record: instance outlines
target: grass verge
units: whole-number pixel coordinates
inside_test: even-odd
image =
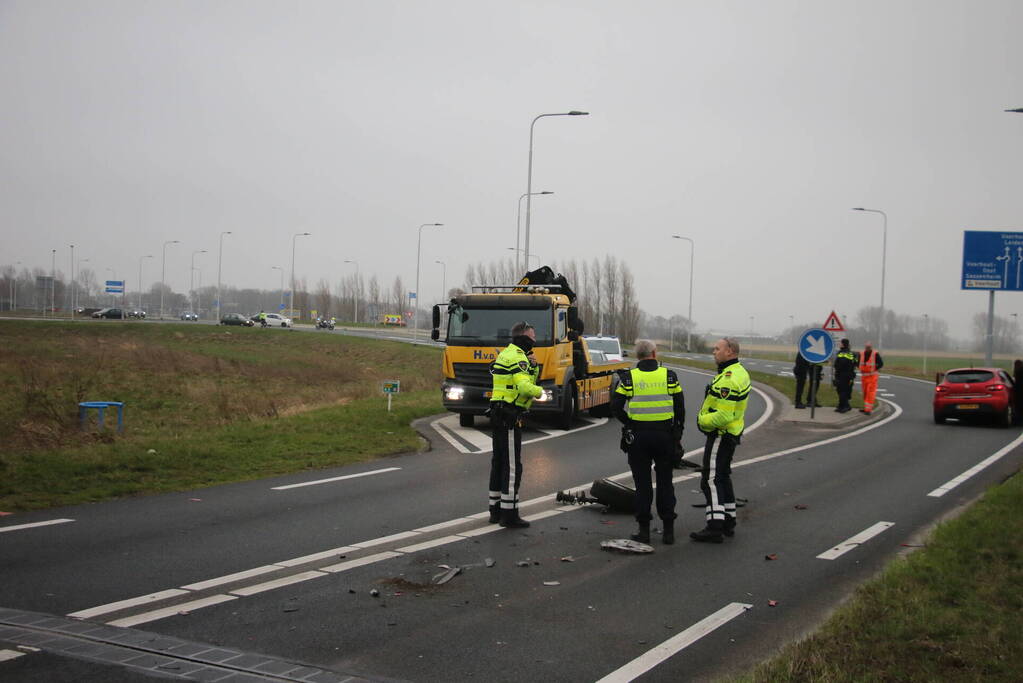
[[[1023,518],[1023,477],[1017,475],[988,491],[980,501],[956,519],[938,525],[922,550],[893,562],[879,577],[864,585],[813,636],[785,648],[777,657],[757,667],[752,673],[734,680],[745,682],[788,681],[926,681],[1023,680]]]
[[[409,423],[416,418],[444,411],[439,397],[440,361],[438,349],[341,335],[184,324],[3,322],[0,328],[0,510],[27,510],[153,492],[177,490],[351,463],[416,449],[420,441]],[[125,401],[125,433],[77,427],[77,403],[88,399]],[[388,414],[380,385],[382,379],[399,379],[402,389]]]

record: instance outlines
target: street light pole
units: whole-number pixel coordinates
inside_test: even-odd
[[[91,260],[88,258],[80,258],[76,261],[78,277],[80,277],[81,269],[81,263],[85,262],[89,262]],[[78,298],[77,304],[80,304],[80,295]],[[77,308],[79,306],[76,306],[76,310]]]
[[[12,301],[12,311],[16,310],[17,292],[17,266],[21,265],[22,261],[16,261],[14,269],[14,274],[11,285],[12,293],[11,299]]]
[[[520,196],[518,203],[517,226],[515,250],[516,248],[516,273],[520,273],[520,265],[518,259],[518,252],[521,251],[520,246],[520,233],[522,204],[522,199],[528,197],[525,193]],[[535,195],[550,195],[555,193],[552,191],[540,191],[530,194]],[[528,271],[528,256],[526,262],[526,268]]]
[[[673,238],[688,241],[690,244],[690,274],[689,297],[689,324],[687,327],[687,352],[692,353],[691,340],[691,329],[693,325],[692,314],[694,265],[695,243],[693,239],[678,235],[673,235]]]
[[[195,270],[194,261],[196,254],[207,253],[207,250],[194,250],[191,257],[190,278],[190,296],[191,304],[194,313],[198,316],[199,313],[197,309],[195,298],[194,276]]]
[[[116,281],[116,271],[109,267],[104,270],[111,272],[111,276],[112,280]],[[115,301],[115,297],[114,293],[111,293],[111,300],[112,308]]]
[[[534,127],[536,122],[541,118],[555,116],[584,116],[590,113],[573,110],[568,112],[542,114],[535,117],[530,126],[530,134],[528,159],[527,182],[526,201],[527,205],[526,214],[524,251],[528,268],[528,256],[530,252],[531,201],[532,192],[531,188],[532,174],[533,152]]]
[[[882,266],[881,287],[881,304],[877,349],[882,349],[885,308],[884,306],[885,292],[886,258],[887,222],[887,214],[883,211],[858,207],[853,209],[859,211],[877,213],[883,216]]]
[[[295,247],[297,236],[308,236],[312,234],[308,232],[303,233],[297,233],[293,235],[293,245],[291,269],[291,282],[290,305],[289,317],[294,317],[295,277]]]
[[[148,258],[153,258],[153,255],[144,255],[139,258],[139,277],[138,282],[139,290],[138,305],[138,309],[141,315],[143,310],[142,301],[142,293],[143,289],[142,284],[142,265],[143,259]]]
[[[51,293],[50,310],[49,315],[52,316],[55,314],[55,257],[56,249],[51,249],[51,258],[52,262],[51,267]]]
[[[442,303],[445,299],[447,294],[446,285],[446,262],[438,260],[434,262],[441,265],[442,265],[442,296],[439,298]]]
[[[70,244],[70,259],[71,281],[71,291],[69,313],[69,319],[74,320],[75,300],[76,289],[75,282],[75,272],[74,249],[74,245]]]
[[[271,269],[276,269],[280,271],[280,277],[281,281],[280,292],[281,292],[280,299],[280,311],[283,316],[284,308],[284,291],[283,287],[284,283],[284,272],[282,267],[276,266],[272,266]]]
[[[216,320],[218,324],[222,317],[221,308],[222,308],[221,293],[222,254],[223,236],[233,234],[232,231],[222,231],[219,237],[218,260],[217,296],[217,307]]]
[[[928,347],[929,325],[929,314],[923,314],[925,325],[923,344],[923,374],[925,378],[927,375],[927,353]]]
[[[359,288],[359,265],[357,260],[345,260],[344,263],[355,263],[356,271],[353,290],[354,290],[354,323],[358,324],[358,311],[360,291]]]
[[[418,234],[417,259],[416,272],[415,306],[413,308],[414,330],[413,344],[417,341],[418,333],[418,316],[419,296],[420,274],[421,250],[421,241],[422,229],[425,227],[439,227],[444,225],[440,223],[434,223],[430,224],[423,224],[419,227]]]
[[[166,289],[165,272],[166,246],[170,244],[180,243],[179,239],[164,242],[163,247],[162,261],[161,282],[160,311],[160,319],[163,320],[164,316],[164,294]]]

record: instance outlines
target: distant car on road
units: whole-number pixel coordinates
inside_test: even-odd
[[[146,312],[139,310],[133,310],[127,313],[129,318],[146,319]]]
[[[220,321],[220,325],[235,325],[253,327],[255,323],[251,320],[240,314],[236,313],[230,313],[223,316]]]
[[[960,368],[947,371],[935,388],[933,403],[933,411],[934,421],[938,424],[944,424],[947,418],[966,419],[981,417],[993,418],[999,426],[1008,427],[1013,421],[1013,397],[1015,389],[1012,379],[1005,371],[998,368]]]
[[[120,319],[123,318],[122,310],[118,308],[104,308],[92,314],[92,318]]]
[[[622,350],[619,338],[614,336],[584,336],[587,346],[590,351],[596,350],[603,351],[606,356],[608,362],[621,362],[626,355]]]
[[[184,321],[198,321],[198,315],[193,312],[187,311],[180,314],[180,319]]]
[[[293,326],[293,321],[289,318],[280,315],[275,313],[266,313],[265,315],[267,324],[268,326],[291,327]],[[260,314],[256,314],[250,318],[253,322],[258,324],[260,320]]]

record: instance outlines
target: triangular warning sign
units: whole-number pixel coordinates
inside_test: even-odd
[[[832,310],[822,328],[823,330],[831,332],[842,332],[846,330],[835,312]]]

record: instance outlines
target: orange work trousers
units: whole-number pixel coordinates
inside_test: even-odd
[[[877,374],[870,376],[862,376],[861,379],[863,395],[864,411],[870,414],[874,408],[878,379]]]

